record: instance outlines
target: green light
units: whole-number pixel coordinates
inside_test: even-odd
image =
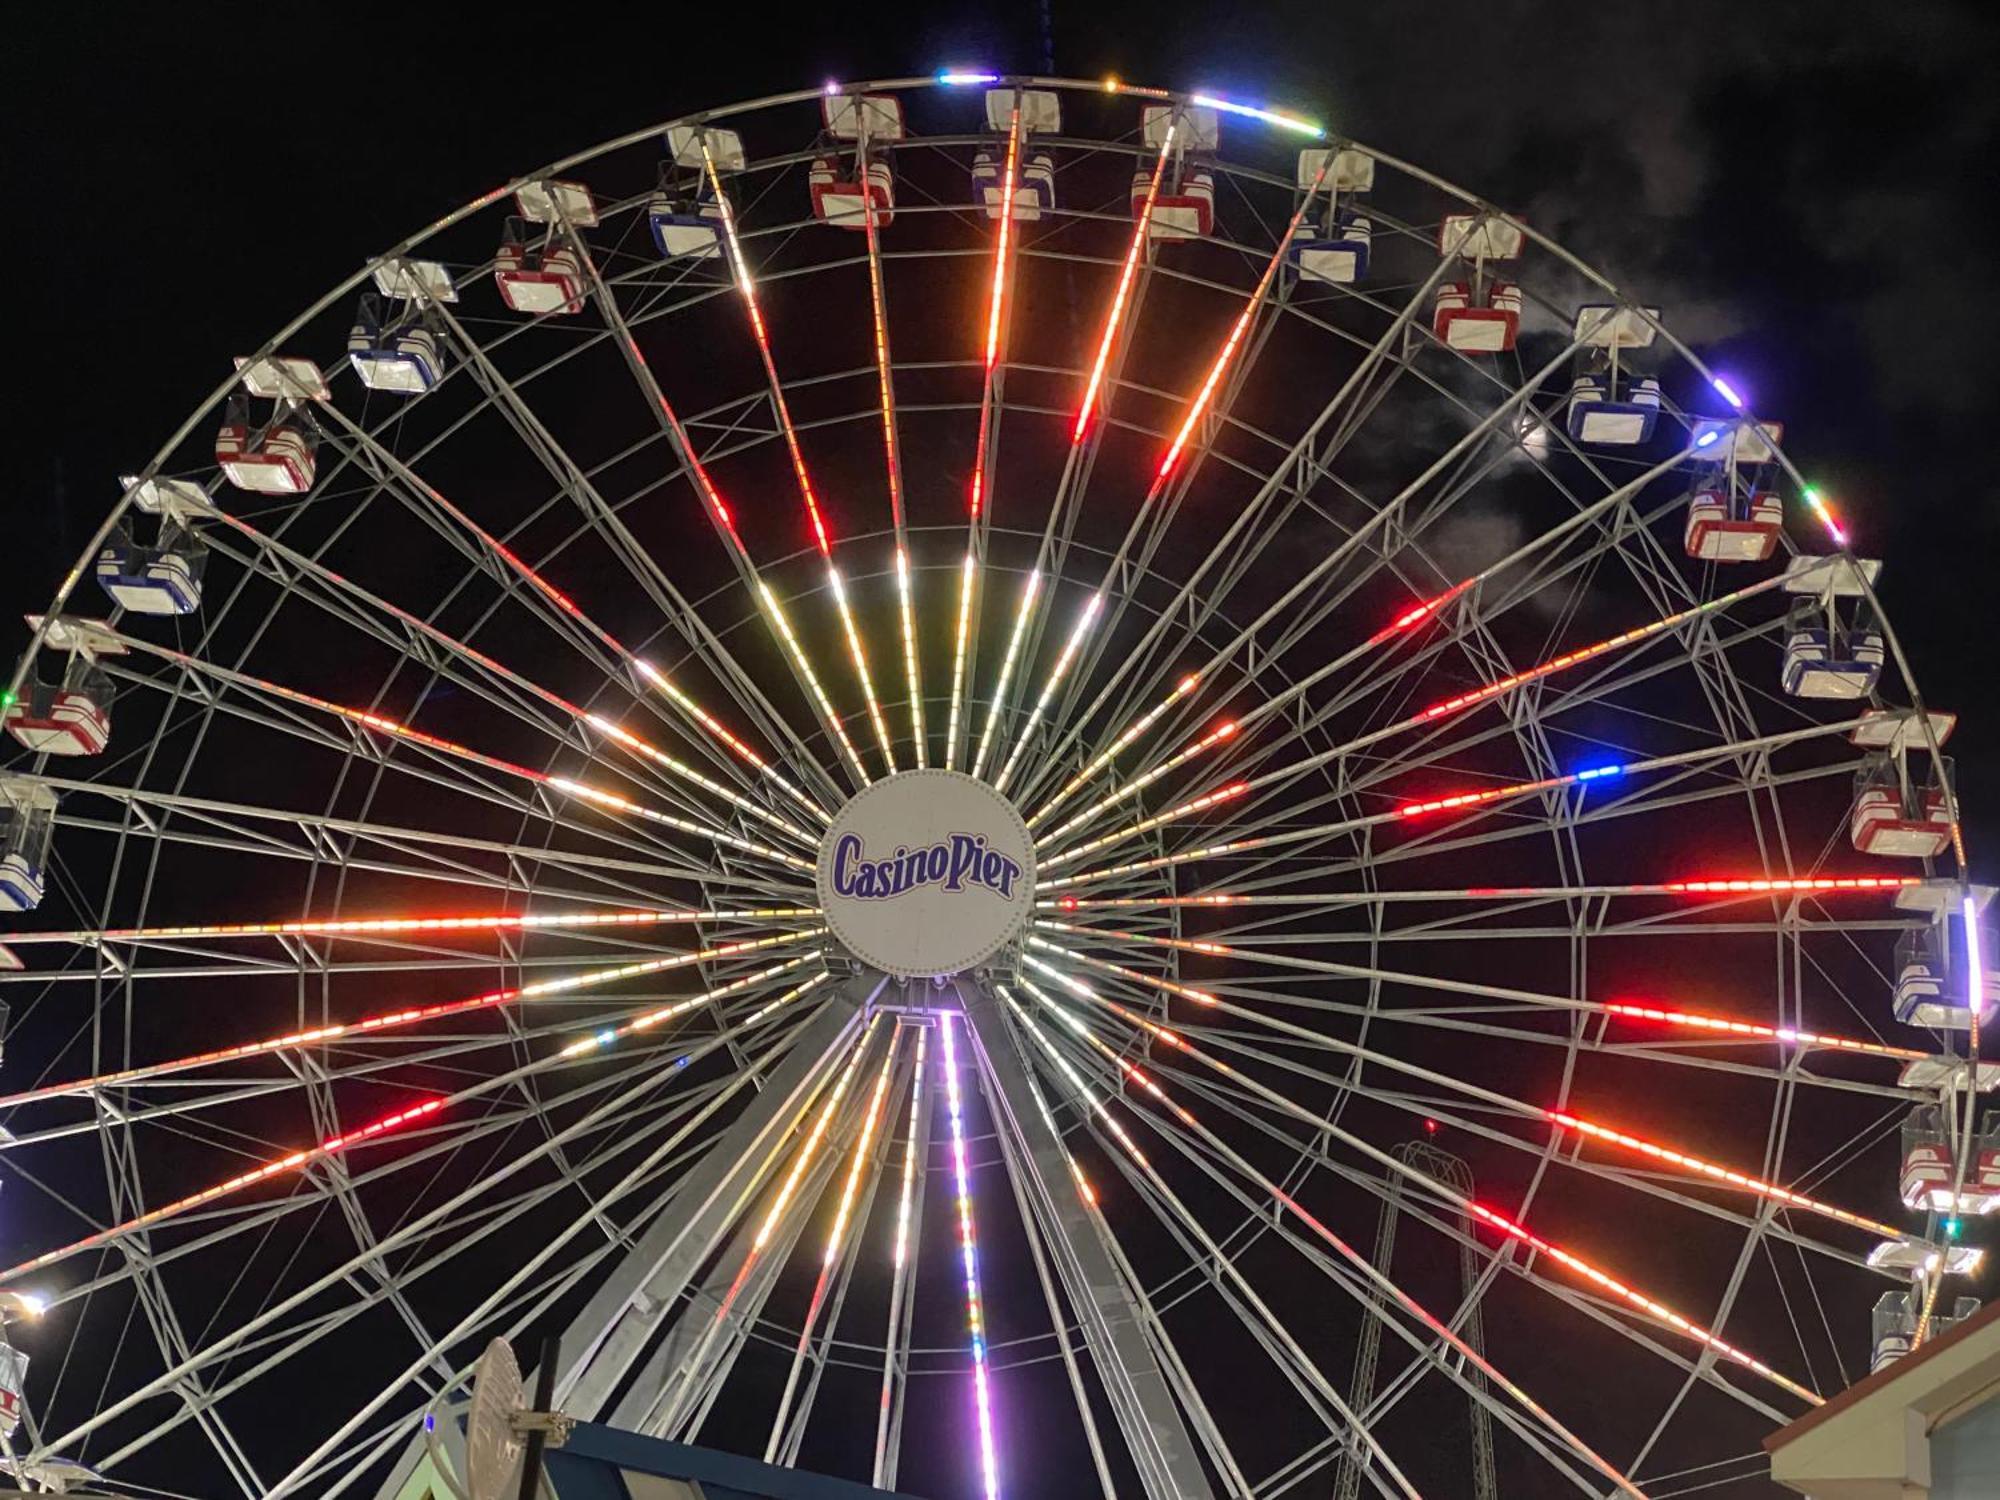
[[[0,709],[13,706],[18,701],[18,695],[12,691],[0,691]]]

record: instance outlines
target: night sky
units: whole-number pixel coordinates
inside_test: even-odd
[[[2000,267],[1982,219],[2000,122],[2000,16],[1983,6],[1839,4],[1350,4],[1285,2],[1241,9],[1166,3],[1001,8],[852,6],[780,23],[781,8],[549,6],[547,31],[497,7],[166,7],[38,17],[11,57],[12,253],[19,257],[13,451],[1,469],[0,600],[9,619],[40,607],[118,490],[240,354],[372,254],[506,177],[669,115],[820,81],[928,72],[947,63],[1202,87],[1294,108],[1506,205],[1643,297],[1711,364],[1734,374],[1760,414],[1785,422],[1787,451],[1839,504],[1861,554],[1887,559],[1881,591],[1928,703],[1962,714],[1954,748],[1975,877],[2000,878],[2000,714],[1992,690],[2000,515],[1992,447],[2000,417],[1981,344]],[[1864,1319],[1842,1314],[1857,1343]]]

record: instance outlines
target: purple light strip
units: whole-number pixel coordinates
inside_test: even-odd
[[[948,1012],[941,1017],[945,1056],[945,1074],[952,1143],[960,1245],[966,1284],[967,1315],[973,1361],[985,1500],[997,1500],[1000,1492],[993,1430],[983,1309],[978,1273],[974,1221],[966,1158],[955,1042],[955,1016]]]

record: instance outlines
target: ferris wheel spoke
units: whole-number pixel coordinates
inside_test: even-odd
[[[1183,1038],[1169,1045],[1243,1084],[1267,1104],[1305,1122],[1382,1167],[1402,1175],[1433,1196],[1553,1260],[1597,1287],[1698,1343],[1708,1351],[1755,1373],[1811,1404],[1820,1404],[1820,1397],[1645,1294],[1604,1273],[1580,1257],[1535,1235],[1503,1213],[1473,1200],[1446,1184],[1327,1119],[1314,1114],[1283,1094],[1235,1070]],[[1378,1055],[1373,1061],[1404,1070],[1416,1070],[1414,1065]],[[1153,1036],[1164,1041],[1163,1028],[1127,1014]],[[1434,1073],[1432,1078],[1463,1090],[1474,1087]],[[1269,1019],[1244,1011],[1242,1016],[1269,1024]],[[1086,985],[1079,992],[1086,998],[1096,998]],[[1324,1043],[1346,1051],[1342,1044],[1322,1038]]]
[[[1384,1319],[1420,1358],[1457,1384],[1587,1493],[1596,1493],[1596,1484],[1548,1453],[1536,1436],[1524,1430],[1520,1415],[1625,1492],[1639,1494],[1633,1483],[1570,1431],[1447,1324],[1426,1309],[1378,1267],[1345,1242],[1278,1183],[1266,1175],[1184,1107],[1168,1099],[1151,1070],[1144,1073],[1041,991],[1025,986],[1051,1014],[1101,1058],[1097,1073],[1129,1081],[1171,1115],[1173,1123],[1136,1108],[1131,1112],[1190,1160],[1214,1175],[1202,1156],[1224,1164],[1264,1195],[1256,1199],[1220,1175],[1214,1176],[1250,1214],[1262,1216],[1273,1206],[1293,1217],[1349,1268],[1349,1275],[1336,1275],[1323,1253],[1296,1232],[1277,1226],[1286,1241],[1369,1307],[1369,1300],[1355,1282],[1374,1286],[1430,1335],[1422,1339],[1398,1320]],[[1498,1386],[1522,1408],[1514,1414],[1443,1354],[1446,1346]]]
[[[566,736],[559,723],[534,718],[523,701],[498,695],[481,677],[489,677],[563,715],[582,748],[580,730],[584,725],[633,754],[641,767],[657,777],[661,770],[724,801],[741,812],[804,841],[810,838],[788,819],[610,719],[567,700],[445,632],[373,594],[234,517],[218,512],[218,519],[246,535],[260,551],[281,559],[287,568],[301,572],[393,619],[401,631],[391,630],[372,620],[352,621],[386,643],[416,654],[426,645],[448,653],[438,667],[454,683],[472,690],[560,741]],[[742,764],[721,756],[719,747],[709,739],[696,738],[693,742],[726,773],[742,782]],[[461,661],[478,670],[478,675],[450,670],[448,664]],[[279,580],[289,589],[299,589],[299,580],[280,573]]]
[[[1024,586],[971,771],[979,777],[1009,709],[1015,668],[1027,643],[1026,659],[1032,662],[1038,651],[1047,613],[1035,606],[1045,572],[1058,568],[1065,557],[1107,424],[1102,418],[1112,390],[1117,384],[1153,265],[1147,253],[1161,182],[1173,154],[1175,127],[1169,126],[1156,156],[1143,205],[1139,209],[1096,345],[1096,353],[1071,422],[1068,448],[1032,568]]]
[[[1172,1220],[1192,1236],[1219,1275],[1232,1285],[1231,1304],[1254,1316],[1275,1340],[1290,1374],[1304,1381],[1301,1393],[1308,1389],[1346,1428],[1350,1440],[1365,1447],[1406,1498],[1418,1494],[1375,1435],[1338,1393],[1278,1316],[1255,1291],[1219,1245],[1110,1114],[1105,1093],[1091,1091],[1087,1083],[1017,1002],[1013,1012],[1066,1081],[1078,1105],[1103,1125],[1124,1150],[1108,1153],[1121,1172],[1136,1171],[1135,1181],[1144,1180],[1171,1213]]]
[[[297,1308],[310,1305],[324,1289],[338,1285],[375,1255],[387,1254],[452,1218],[460,1207],[542,1160],[566,1143],[595,1129],[659,1085],[658,1071],[646,1068],[637,1081],[499,1165],[478,1182],[405,1221],[365,1252],[285,1297],[125,1395],[111,1402],[61,1435],[41,1440],[36,1453],[50,1457],[75,1447],[96,1430],[171,1387],[182,1378],[228,1356],[234,1348]],[[782,1037],[760,1053],[757,1067],[742,1069],[726,1080],[709,1101],[663,1143],[654,1146],[622,1182],[602,1195],[599,1202],[610,1203],[631,1190],[631,1184],[680,1147],[689,1136],[787,1047]],[[732,1033],[718,1035],[697,1046],[690,1056],[709,1055],[768,1019],[762,1009],[736,1023]],[[578,1229],[574,1228],[536,1257],[536,1263],[518,1271],[489,1300],[500,1300]],[[356,1420],[362,1423],[405,1382],[400,1378]],[[412,1378],[430,1363],[428,1351],[413,1369]],[[472,1316],[460,1324],[457,1336],[478,1321]],[[340,1433],[326,1446],[337,1447],[346,1434]],[[440,1341],[440,1347],[455,1343],[455,1336]],[[312,1456],[301,1467],[310,1468],[318,1459]]]
[[[705,136],[700,138],[704,169],[718,209],[726,257],[749,320],[767,382],[768,397],[780,427],[803,508],[822,561],[848,648],[850,659],[887,771],[893,775],[896,765],[891,737],[876,692],[865,645],[856,625],[842,575],[834,558],[830,537],[779,373],[753,276],[737,230],[734,205],[725,190]],[[842,721],[822,702],[822,708],[865,786],[868,779],[846,738]]]
[[[736,528],[734,516],[693,445],[683,421],[665,395],[609,285],[604,280],[581,233],[565,220],[566,233],[592,288],[599,310],[613,333],[623,359],[665,435],[700,492],[705,511],[743,581],[757,597],[776,640],[784,647],[797,682],[861,786],[869,779],[838,716],[770,587],[756,568]],[[836,786],[799,738],[787,728],[783,730],[798,760],[821,790],[841,800]],[[719,196],[727,227],[733,240],[732,211],[726,196]]]
[[[1248,503],[1233,518],[1215,547],[1205,555],[1135,648],[1125,656],[1085,707],[1076,710],[1074,691],[1071,702],[1071,729],[1051,746],[1044,764],[1053,768],[1105,706],[1122,680],[1133,679],[1123,701],[1110,711],[1113,721],[1128,718],[1147,691],[1157,691],[1160,677],[1173,669],[1164,662],[1147,676],[1155,651],[1165,641],[1168,623],[1198,603],[1202,613],[1193,622],[1196,629],[1217,608],[1234,583],[1203,587],[1210,569],[1241,547],[1241,557],[1224,571],[1239,578],[1278,536],[1284,516],[1265,520],[1264,512],[1284,486],[1284,476],[1296,472],[1309,476],[1298,485],[1302,494],[1316,475],[1330,471],[1333,461],[1360,427],[1353,414],[1359,396],[1368,395],[1378,373],[1443,274],[1442,265],[1411,295],[1301,436],[1272,468]],[[1233,647],[1214,656],[1195,676],[1211,675],[1233,652]],[[1327,425],[1337,416],[1343,419],[1322,453],[1314,451]],[[1286,597],[1299,594],[1310,579],[1310,575]],[[1389,387],[1383,385],[1374,399],[1378,403]],[[1102,751],[1095,760],[1109,759]]]
[[[488,394],[504,409],[523,440],[594,529],[602,531],[663,618],[712,671],[773,743],[787,743],[803,762],[807,753],[743,668],[620,519],[619,508],[610,504],[584,471],[443,303],[430,304],[457,339],[480,374]],[[624,338],[611,287],[602,281],[580,236],[571,234],[587,274],[596,280],[610,336]],[[708,485],[705,471],[694,471],[685,452],[679,456],[711,504],[721,504]],[[677,692],[668,696],[687,712]]]

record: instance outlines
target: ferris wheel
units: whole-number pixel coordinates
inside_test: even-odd
[[[1780,424],[1674,338],[1674,320],[1498,207],[1306,120],[1218,97],[1107,83],[955,72],[784,94],[643,130],[507,183],[393,247],[240,361],[121,494],[32,633],[3,704],[14,753],[0,772],[0,994],[13,1012],[0,1086],[0,1458],[24,1484],[211,1496],[463,1494],[470,1374],[492,1339],[510,1340],[577,1424],[719,1451],[884,1491],[943,1496],[1724,1493],[1761,1473],[1760,1437],[1969,1311],[1980,1215],[2000,1205],[2000,1133],[1980,1120],[1988,890],[1968,883],[1942,712],[1926,707],[1874,595],[1879,566],[1782,448]]]

